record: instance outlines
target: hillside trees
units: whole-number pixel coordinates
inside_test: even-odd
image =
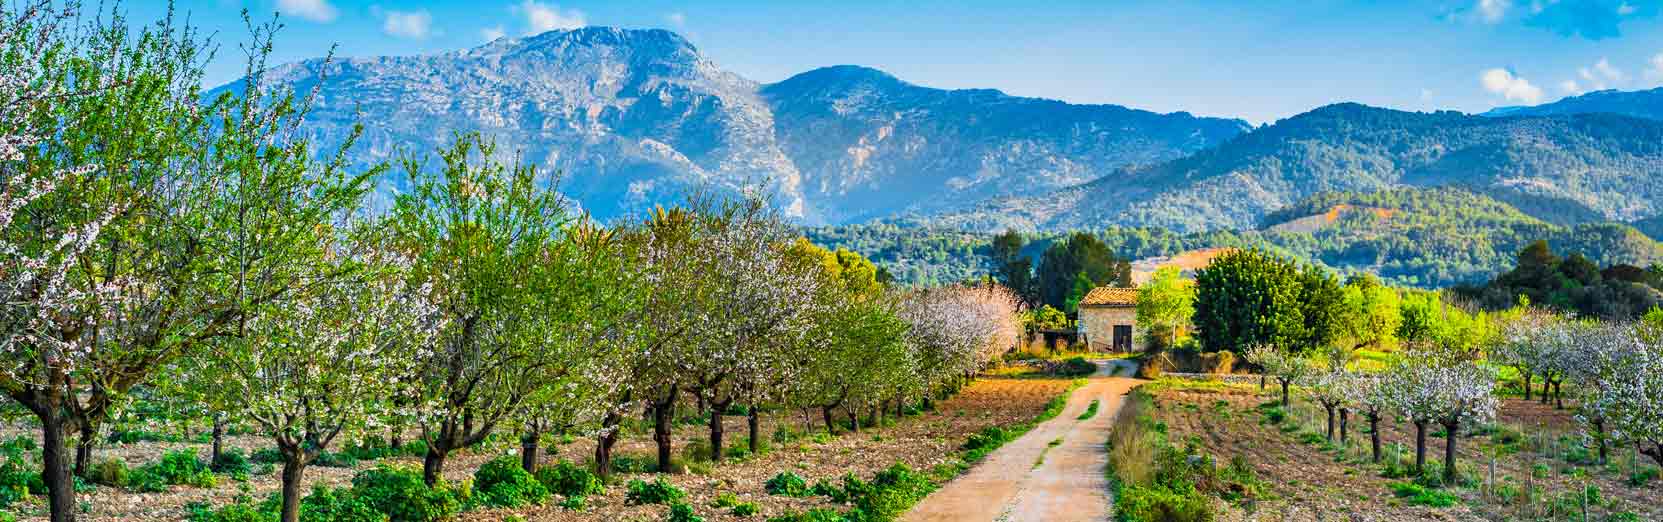
[[[262,309],[286,302],[296,290],[323,282],[305,269],[323,253],[311,232],[328,217],[357,204],[368,174],[348,175],[336,155],[310,150],[298,128],[307,113],[307,103],[290,92],[270,90],[252,74],[240,98],[222,97],[205,104],[198,96],[200,54],[193,34],[165,22],[136,31],[120,21],[91,21],[77,28],[74,10],[31,1],[0,16],[0,162],[6,204],[0,207],[0,292],[5,293],[3,359],[17,362],[0,373],[0,390],[33,413],[43,425],[44,480],[53,521],[73,520],[76,510],[64,445],[70,432],[89,439],[119,404],[120,397],[173,361],[217,340],[233,336]],[[263,54],[256,52],[250,70],[262,68]]]

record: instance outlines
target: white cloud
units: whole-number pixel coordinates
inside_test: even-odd
[[[1585,86],[1590,90],[1604,90],[1625,83],[1627,79],[1626,73],[1611,65],[1608,59],[1602,58],[1591,67],[1578,68],[1577,76],[1582,79],[1581,84]]]
[[[1585,92],[1577,82],[1573,80],[1563,80],[1557,87],[1564,93],[1568,95],[1578,95]]]
[[[1480,0],[1475,8],[1484,22],[1489,23],[1495,23],[1500,21],[1511,7],[1511,0]]]
[[[1536,104],[1542,100],[1543,94],[1542,89],[1530,83],[1524,78],[1515,76],[1512,72],[1501,68],[1495,68],[1484,71],[1481,75],[1481,83],[1484,89],[1490,92],[1501,95],[1506,101]]]
[[[338,10],[326,0],[277,0],[277,10],[281,13],[320,23],[330,23],[338,16]]]
[[[397,37],[415,39],[425,39],[431,34],[432,20],[431,14],[424,9],[411,12],[393,11],[386,11],[383,23],[383,30],[386,34]]]
[[[498,25],[481,29],[480,34],[483,39],[488,42],[493,41],[506,36],[506,30],[502,25]]]
[[[671,25],[677,27],[681,27],[685,26],[686,20],[685,15],[680,12],[673,12],[665,15],[665,20]]]
[[[1661,52],[1649,59],[1649,68],[1645,74],[1650,78],[1656,80],[1663,80],[1663,52]]]
[[[527,34],[535,34],[560,29],[573,29],[587,25],[584,13],[576,9],[562,10],[556,5],[542,3],[535,0],[523,0],[521,4],[514,9],[524,17],[527,25]]]

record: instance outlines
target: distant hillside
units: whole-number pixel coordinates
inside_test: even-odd
[[[1434,187],[1365,192],[1326,192],[1311,196],[1264,215],[1261,229],[1241,231],[1216,230],[1181,233],[1159,227],[1110,226],[1094,229],[1118,255],[1135,259],[1157,258],[1217,247],[1265,247],[1306,262],[1313,262],[1346,272],[1371,272],[1393,283],[1430,288],[1481,282],[1512,266],[1516,253],[1530,242],[1544,238],[1558,252],[1580,252],[1602,265],[1622,263],[1646,266],[1663,260],[1663,246],[1628,224],[1609,222],[1560,225],[1541,220],[1495,198],[1462,187]],[[899,233],[894,224],[881,226],[882,233],[858,226],[839,227],[837,235],[813,235],[834,244],[880,252],[872,258],[883,265],[890,260],[888,241],[902,241],[911,249],[901,265],[912,273],[944,273],[959,279],[987,272],[980,257],[970,260],[934,253],[926,246],[950,237],[973,253],[983,253],[989,235],[950,233],[938,228],[928,232]],[[1294,230],[1284,225],[1314,218],[1322,220],[1324,225]],[[1060,233],[1043,233],[1034,238],[1035,244],[1049,240]],[[940,265],[921,262],[940,259]],[[1332,212],[1339,207],[1353,210]]]
[[[1648,90],[1634,91],[1603,90],[1565,98],[1555,102],[1532,106],[1518,106],[1497,108],[1482,114],[1490,117],[1606,113],[1658,120],[1663,120],[1663,87]]]
[[[1129,170],[1043,196],[1002,198],[940,218],[938,222],[982,230],[998,230],[1008,226],[1049,230],[1102,227],[1110,225],[1166,227],[1179,232],[1253,228],[1268,214],[1321,192],[1369,192],[1403,187],[1464,186],[1551,222],[1565,224],[1606,221],[1626,221],[1658,215],[1663,209],[1663,122],[1608,114],[1490,118],[1451,112],[1427,113],[1407,112],[1340,103],[1316,109],[1249,132],[1218,147],[1154,166]]]

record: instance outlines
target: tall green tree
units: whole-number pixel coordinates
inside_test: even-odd
[[[1077,232],[1049,246],[1043,254],[1034,281],[1041,302],[1068,311],[1067,301],[1076,286],[1076,280],[1082,272],[1091,286],[1111,285],[1121,287],[1131,287],[1130,263],[1117,257],[1096,235],[1084,232]]]
[[[990,256],[1000,282],[1017,294],[1030,307],[1036,306],[1038,297],[1035,286],[1032,262],[1027,256],[1022,255],[1021,251],[1025,244],[1025,240],[1020,233],[1013,229],[1009,229],[1005,232],[995,236],[990,245]]]
[[[1193,322],[1203,349],[1207,351],[1240,351],[1255,345],[1275,346],[1279,349],[1301,352],[1307,349],[1304,318],[1299,300],[1304,291],[1300,271],[1293,263],[1269,253],[1255,249],[1243,249],[1224,253],[1216,258],[1207,266],[1197,271],[1195,312]]]
[[[1303,327],[1301,344],[1310,350],[1322,350],[1333,347],[1346,333],[1346,328],[1350,318],[1347,314],[1349,310],[1345,303],[1345,294],[1336,277],[1329,271],[1315,265],[1307,265],[1300,273],[1301,288],[1298,299]]]
[[[1147,283],[1139,287],[1136,308],[1136,319],[1139,327],[1150,339],[1150,345],[1154,347],[1168,347],[1177,342],[1180,329],[1188,327],[1195,312],[1196,289],[1193,285],[1183,280],[1179,267],[1168,266],[1158,269]]]

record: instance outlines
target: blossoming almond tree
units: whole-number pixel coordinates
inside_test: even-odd
[[[1663,466],[1663,345],[1658,344],[1653,332],[1637,328],[1611,331],[1599,339],[1602,354],[1592,392],[1583,411],[1595,413],[1609,429],[1613,440],[1635,446],[1643,454]]]
[[[1385,383],[1394,395],[1396,407],[1414,422],[1417,430],[1417,471],[1424,470],[1425,428],[1429,422],[1438,422],[1446,433],[1443,478],[1446,484],[1453,484],[1456,477],[1456,446],[1461,426],[1484,423],[1493,419],[1499,404],[1495,396],[1495,373],[1465,356],[1466,352],[1442,347],[1420,346],[1410,349],[1394,367]]]
[[[1288,352],[1273,344],[1257,344],[1248,348],[1242,355],[1249,362],[1260,367],[1263,372],[1277,380],[1281,388],[1281,402],[1283,409],[1289,406],[1290,385],[1299,381],[1312,371],[1312,365],[1307,359]]]
[[[366,177],[345,175],[339,161],[316,162],[298,129],[309,104],[292,92],[272,91],[251,74],[241,93],[204,104],[198,97],[201,58],[193,34],[165,22],[135,32],[122,20],[95,20],[70,28],[75,12],[33,2],[0,8],[0,79],[13,83],[0,94],[0,175],[6,182],[0,206],[0,290],[6,294],[0,359],[19,362],[0,371],[0,390],[35,414],[42,424],[45,481],[52,521],[73,520],[76,510],[64,445],[68,432],[91,438],[128,392],[174,360],[219,339],[239,335],[241,325],[262,308],[286,300],[294,289],[317,283],[300,269],[319,257],[318,244],[307,241],[312,229],[326,217],[356,205]],[[249,71],[261,71],[268,31],[256,31]]]
[[[534,168],[520,165],[508,166],[496,160],[494,144],[476,135],[464,135],[438,153],[442,166],[431,172],[420,158],[403,159],[404,170],[412,180],[411,192],[399,196],[392,214],[400,248],[412,259],[410,285],[426,289],[446,327],[430,344],[414,346],[399,359],[408,361],[408,396],[416,398],[410,409],[429,448],[424,460],[424,480],[431,486],[439,481],[449,453],[482,443],[497,427],[522,412],[522,405],[554,375],[566,375],[573,368],[548,338],[542,320],[546,314],[565,312],[550,308],[556,267],[543,261],[568,219],[551,180],[539,176]]]
[[[1384,389],[1382,376],[1372,374],[1354,373],[1345,389],[1351,403],[1368,422],[1371,441],[1372,461],[1378,463],[1381,458],[1380,420],[1391,408],[1391,395]]]
[[[427,346],[447,326],[424,289],[407,287],[404,274],[409,268],[409,260],[387,247],[378,230],[362,230],[355,239],[344,240],[323,270],[351,273],[353,277],[330,280],[306,290],[284,306],[265,311],[247,325],[247,335],[222,342],[209,359],[222,370],[216,373],[221,391],[211,396],[234,402],[232,409],[252,420],[275,441],[283,460],[281,475],[281,521],[298,521],[303,471],[342,433],[357,433],[374,425],[378,415],[392,406],[386,399],[395,391],[397,358],[411,346]]]

